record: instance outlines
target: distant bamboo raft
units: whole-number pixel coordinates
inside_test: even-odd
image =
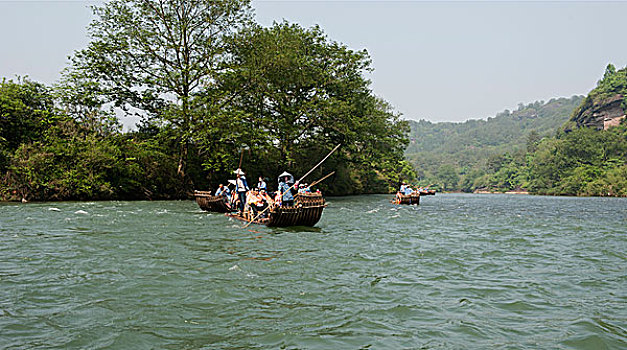
[[[397,195],[392,202],[392,203],[396,204],[409,205],[419,205],[420,199],[420,193],[414,192],[414,193],[407,195]]]
[[[307,226],[314,226],[321,218],[323,210],[326,206],[325,200],[320,193],[300,193],[295,196],[294,206],[288,207],[283,206],[279,207],[275,207],[269,210],[267,217],[251,220],[256,216],[252,213],[245,212],[243,217],[235,214],[227,214],[227,216],[240,220],[257,224],[263,224],[272,227]]]
[[[421,196],[430,195],[434,195],[436,194],[436,190],[420,190],[420,194]]]
[[[227,213],[231,211],[230,207],[225,196],[217,196],[211,195],[211,192],[207,191],[194,191],[195,200],[199,206],[202,210],[212,212]]]

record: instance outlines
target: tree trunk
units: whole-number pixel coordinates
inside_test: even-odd
[[[183,140],[181,140],[181,147],[180,151],[179,162],[177,172],[184,180],[185,178],[187,157],[189,145],[188,142],[188,134],[190,126],[189,106],[188,105],[189,93],[188,86],[185,84],[183,94],[181,97],[182,103],[182,118],[184,122],[182,126],[183,132]]]
[[[187,155],[189,146],[187,142],[186,141],[181,144],[181,147],[179,159],[177,173],[178,174],[183,178],[185,178],[186,164]]]

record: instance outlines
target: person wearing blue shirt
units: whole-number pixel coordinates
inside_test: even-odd
[[[293,176],[287,172],[283,172],[279,177],[279,190],[282,195],[282,206],[294,206],[294,198],[290,190],[291,186],[291,182],[293,182]]]
[[[411,195],[409,194],[413,193],[413,191],[411,187],[410,186],[406,186],[404,192],[405,195]]]
[[[223,184],[219,184],[219,186],[215,193],[216,196],[220,196],[221,195],[225,192],[225,188]]]
[[[259,176],[259,179],[257,187],[260,191],[262,190],[267,191],[267,186],[265,181],[264,181],[262,176]]]
[[[215,194],[217,196],[224,196],[230,201],[230,189],[222,184],[220,184]]]

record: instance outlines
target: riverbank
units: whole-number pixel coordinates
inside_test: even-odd
[[[513,194],[526,195],[530,195],[531,193],[527,191],[517,190],[519,191],[504,191],[506,192],[495,191],[477,190],[472,193],[477,194]]]

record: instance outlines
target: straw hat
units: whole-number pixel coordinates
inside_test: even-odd
[[[293,183],[294,182],[294,178],[293,175],[285,171],[286,172],[284,172],[278,176],[278,180],[280,183],[282,178],[286,177],[288,178],[287,182],[289,183]]]

